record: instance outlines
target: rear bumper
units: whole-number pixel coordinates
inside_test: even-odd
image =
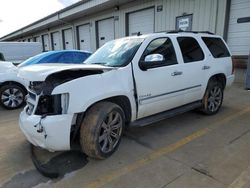
[[[227,76],[226,87],[231,86],[234,81],[235,77],[234,73],[233,75]]]
[[[50,151],[57,151],[70,150],[70,134],[73,117],[73,115],[69,115],[67,114],[63,115],[47,116],[47,117],[41,120],[41,117],[41,116],[34,115],[30,115],[30,116],[24,111],[21,112],[19,120],[19,125],[22,131],[30,143],[31,142],[33,145],[41,147]],[[42,125],[43,131],[39,132],[37,131]],[[39,124],[40,120],[42,121],[41,122],[40,127]]]

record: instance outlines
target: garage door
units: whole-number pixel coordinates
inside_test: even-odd
[[[100,47],[107,42],[114,39],[114,20],[113,18],[109,18],[109,19],[102,20],[97,22],[98,35],[97,39],[98,41],[97,40],[98,44],[97,47]]]
[[[64,49],[68,50],[69,49],[73,49],[73,36],[72,29],[65,29],[67,30],[63,30],[63,37],[64,45]]]
[[[85,50],[90,51],[91,49],[91,43],[90,32],[90,28],[89,24],[85,25],[82,25],[77,27],[78,37],[78,48],[81,50]]]
[[[59,32],[55,32],[51,34],[51,40],[52,46],[52,50],[60,50],[61,49],[60,42],[60,36]]]
[[[49,45],[49,35],[45,34],[47,35],[42,35],[43,51],[49,51],[50,50]]]
[[[149,8],[151,9],[146,9],[141,11],[137,11],[132,13],[129,13],[127,19],[128,17],[128,31],[127,35],[135,35],[139,32],[142,34],[153,33],[154,31],[154,8]]]
[[[233,55],[248,55],[250,50],[250,0],[232,0],[231,2],[230,15],[228,33],[228,37],[227,42],[231,50]]]
[[[41,40],[40,36],[36,36],[38,37],[34,37],[33,41],[36,42],[41,42]]]

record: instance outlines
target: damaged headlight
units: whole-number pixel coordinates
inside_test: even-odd
[[[32,81],[34,82],[30,82],[29,87],[29,89],[38,95],[42,92],[45,82],[37,81]]]
[[[39,100],[35,114],[38,115],[53,115],[66,114],[68,110],[69,100],[69,94],[67,93],[63,93],[65,94],[47,95],[40,96]]]

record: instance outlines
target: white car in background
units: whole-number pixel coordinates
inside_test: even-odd
[[[7,109],[15,109],[20,107],[24,104],[24,100],[27,93],[26,87],[28,86],[28,82],[18,77],[17,78],[18,67],[13,64],[12,62],[0,61],[0,105]]]

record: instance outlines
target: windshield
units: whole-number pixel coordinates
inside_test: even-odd
[[[144,39],[140,38],[135,38],[131,39],[127,38],[122,38],[124,39],[119,39],[108,42],[103,46],[97,50],[94,54],[87,59],[84,63],[89,64],[99,64],[107,66],[118,67],[126,65],[131,60]]]

